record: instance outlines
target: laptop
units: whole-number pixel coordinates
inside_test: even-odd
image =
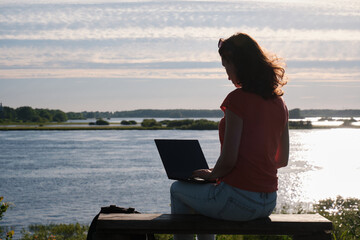
[[[197,178],[193,178],[191,177],[194,170],[201,169],[207,169],[209,168],[199,143],[198,140],[163,139],[156,139],[154,140],[167,175],[169,179],[176,180],[198,183],[202,183],[215,182]]]

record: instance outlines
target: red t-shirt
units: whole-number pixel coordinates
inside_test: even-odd
[[[280,142],[282,133],[288,120],[288,110],[282,98],[280,97],[274,99],[264,100],[261,96],[243,91],[240,87],[230,93],[222,103],[221,108],[224,112],[227,109],[238,115],[243,121],[243,127],[237,162],[233,170],[227,175],[220,180],[230,185],[244,190],[256,192],[275,192],[278,188],[277,169],[275,161],[276,152]],[[225,131],[225,121],[224,117],[220,122],[219,127],[219,134],[222,147]]]

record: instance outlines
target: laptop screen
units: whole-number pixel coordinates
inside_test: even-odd
[[[193,171],[199,169],[207,169],[209,168],[199,143],[198,140],[190,140],[168,139],[155,139],[155,142],[167,174],[168,178],[173,179],[187,179],[191,177]]]

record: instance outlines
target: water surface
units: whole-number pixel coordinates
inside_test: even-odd
[[[18,230],[31,224],[64,223],[78,222],[88,224],[101,207],[112,204],[125,207],[135,207],[139,212],[150,213],[169,213],[169,188],[172,182],[167,178],[153,140],[155,138],[175,138],[186,139],[195,138],[199,140],[210,166],[214,164],[219,154],[218,131],[145,130],[121,131],[12,131],[0,133],[0,195],[5,197],[5,201],[13,202],[15,206],[6,213],[1,225],[13,226]],[[290,130],[291,152],[289,166],[279,171],[279,193],[278,208],[287,204],[294,208],[300,203],[311,208],[311,204],[319,200],[340,195],[347,197],[360,197],[360,190],[355,186],[360,180],[360,166],[359,155],[360,129],[319,129],[315,130]]]

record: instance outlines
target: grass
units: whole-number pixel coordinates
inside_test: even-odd
[[[29,226],[29,231],[23,230],[21,240],[86,240],[87,234],[89,227],[85,225],[81,225],[78,223],[74,224],[61,224],[39,225],[33,225]]]
[[[334,228],[332,232],[333,238],[335,240],[353,240],[360,239],[360,199],[352,198],[344,198],[339,196],[335,199],[329,199],[321,200],[314,205],[314,212],[310,213],[318,213],[332,221]],[[76,223],[74,224],[61,224],[39,225],[30,225],[27,230],[23,229],[21,233],[22,237],[16,239],[27,240],[85,240],[89,229],[89,226]],[[288,236],[274,236],[232,235],[217,235],[215,240],[291,240],[292,238]],[[173,236],[170,234],[155,234],[155,240],[173,240]],[[1,203],[4,198],[0,197],[0,201],[2,208],[0,210],[0,219],[7,209],[9,203]],[[13,231],[10,231],[4,240],[9,240],[13,239]],[[298,214],[305,213],[306,211],[300,207],[297,211]],[[282,208],[281,213],[286,214],[288,208]],[[0,240],[3,234],[3,230],[0,225]]]
[[[78,223],[73,224],[61,224],[39,225],[31,225],[28,230],[23,230],[20,240],[86,240],[87,234],[89,227],[86,225],[82,225]],[[241,235],[217,235],[215,240],[289,240],[293,238],[286,236],[255,236],[249,235],[245,236]],[[173,234],[155,234],[155,240],[173,240]]]

